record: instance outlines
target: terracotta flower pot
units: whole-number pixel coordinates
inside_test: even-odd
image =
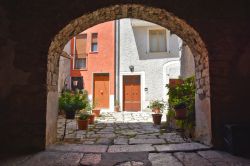
[[[120,107],[119,106],[115,106],[114,110],[116,111],[114,112],[119,112],[120,111]]]
[[[162,114],[152,114],[153,121],[155,125],[160,125],[161,123]]]
[[[96,115],[92,114],[89,116],[89,124],[94,124],[95,116]]]
[[[160,112],[161,114],[160,109],[154,109],[151,111],[157,114],[160,114]]]
[[[65,111],[66,120],[67,119],[74,119],[75,117],[75,111]]]
[[[175,108],[175,119],[179,120],[183,120],[187,118],[187,109],[185,108]]]
[[[79,119],[77,120],[78,124],[78,129],[81,130],[87,130],[88,129],[89,119],[85,120],[81,120]]]
[[[95,116],[95,117],[99,117],[100,115],[100,109],[93,109],[92,112]]]

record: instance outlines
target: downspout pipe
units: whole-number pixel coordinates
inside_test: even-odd
[[[120,20],[115,20],[115,74],[116,72],[115,79],[116,77],[115,82],[115,100],[118,100],[119,101],[120,96],[118,95],[120,95],[119,91],[120,87],[120,77],[119,79],[120,73]]]

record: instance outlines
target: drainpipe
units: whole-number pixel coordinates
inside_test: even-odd
[[[120,83],[119,79],[120,69],[120,20],[115,20],[115,79],[116,77],[115,82],[115,100],[118,100],[118,102],[120,97],[119,94],[119,90],[120,84],[118,83]]]

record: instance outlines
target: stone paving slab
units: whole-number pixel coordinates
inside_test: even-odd
[[[151,164],[149,160],[148,159],[148,152],[132,152],[128,153],[124,152],[126,153],[103,153],[102,155],[102,159],[99,165],[97,166],[114,166],[112,165],[119,166],[150,166]]]
[[[1,154],[0,157],[0,166],[15,166],[19,165],[18,166],[25,162],[26,161],[33,157],[34,156],[30,154],[22,155],[14,155],[13,157],[13,154]]]
[[[198,153],[199,155],[213,163],[215,165],[224,165],[241,166],[250,166],[250,160],[249,160],[239,157],[234,156],[227,153],[218,151],[210,150],[208,151],[199,151]]]
[[[101,154],[85,154],[81,160],[80,163],[80,165],[84,166],[97,165],[99,162],[100,164],[101,158]]]
[[[155,135],[138,135],[140,134],[136,135],[137,136],[133,138],[137,139],[155,139],[158,137]]]
[[[140,145],[113,145],[109,146],[108,151],[109,152],[113,153],[116,152],[146,152],[155,151],[154,147],[150,144],[142,144]]]
[[[164,144],[167,143],[163,140],[165,139],[136,139],[133,138],[129,139],[129,144]]]
[[[201,157],[201,156],[196,153],[192,152],[191,153],[177,152],[178,153],[174,153],[174,156],[186,166],[196,166],[194,165],[201,166],[213,166],[213,165],[210,161],[206,159]]]
[[[151,162],[153,166],[183,166],[183,164],[176,159],[172,154],[166,153],[150,153],[148,158]]]
[[[227,153],[218,151],[211,150],[194,152],[190,152],[160,153],[136,152],[110,153],[106,152],[102,153],[85,153],[62,151],[50,151],[46,151],[30,155],[15,158],[11,158],[9,162],[8,160],[2,161],[0,159],[0,165],[7,166],[71,166],[82,165],[109,166],[116,166],[120,165],[139,166],[147,166],[177,166],[181,165],[190,166],[210,166],[211,164],[215,166],[250,166],[250,160],[244,159],[239,157],[233,156]]]
[[[116,137],[116,134],[112,133],[104,133],[100,134],[93,134],[88,137],[90,138],[112,138]]]
[[[76,152],[80,152],[97,153],[102,153],[107,151],[108,146],[106,145],[89,145],[73,144],[66,144],[64,145],[52,145],[47,148],[47,150],[54,151],[63,151]]]
[[[203,150],[207,149],[207,150],[211,148],[207,146],[199,143],[182,143],[180,144],[176,144],[160,145],[154,145],[154,147],[155,147],[157,151],[161,152],[165,151],[163,152],[171,152],[188,151],[194,151]]]
[[[55,165],[62,166],[78,166],[79,162],[83,155],[82,153],[71,153],[53,152],[48,152],[44,151],[46,152],[42,152],[35,155],[30,159],[19,165],[22,166],[57,166]]]
[[[159,135],[159,138],[163,138],[169,143],[183,143],[188,142],[184,140],[181,136],[176,133],[164,133],[161,135]]]
[[[114,144],[117,145],[127,145],[128,143],[128,139],[126,138],[118,138],[114,139]]]
[[[113,144],[113,139],[105,138],[101,138],[97,139],[98,140],[94,143],[97,144],[105,145],[109,145]]]

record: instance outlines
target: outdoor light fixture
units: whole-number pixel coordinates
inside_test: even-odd
[[[77,86],[78,82],[76,79],[74,82],[73,80],[73,85],[76,86]]]
[[[129,68],[131,72],[134,72],[134,66],[132,65],[130,65]]]

